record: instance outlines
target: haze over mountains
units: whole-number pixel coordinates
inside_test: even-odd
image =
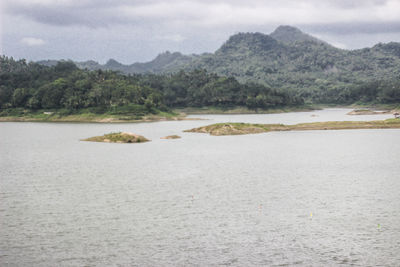
[[[312,88],[316,89],[324,87],[342,86],[380,79],[387,79],[398,78],[400,74],[400,43],[377,44],[371,48],[367,48],[355,50],[348,50],[340,49],[290,26],[280,26],[269,35],[260,33],[239,33],[232,36],[214,53],[206,53],[199,55],[184,55],[178,52],[166,52],[158,55],[154,60],[144,63],[136,63],[129,65],[124,65],[111,58],[104,66],[94,61],[76,62],[78,68],[93,70],[97,69],[119,71],[129,74],[138,73],[173,73],[182,69],[191,70],[199,68],[225,76],[233,76],[243,82],[255,82],[278,88],[295,89]],[[43,65],[54,65],[56,61],[40,61]]]

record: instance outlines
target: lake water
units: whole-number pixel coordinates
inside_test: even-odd
[[[320,111],[262,115],[198,115],[209,120],[119,124],[53,123],[0,123],[0,266],[210,266],[221,265],[246,266],[400,266],[400,133],[399,129],[275,132],[253,135],[215,137],[197,133],[181,133],[186,129],[223,121],[291,124],[302,122],[337,120],[363,120],[386,119],[391,115],[361,116],[348,116],[346,109],[329,109]],[[153,141],[140,144],[118,144],[83,142],[79,139],[117,131],[128,131],[144,135]],[[183,139],[163,140],[159,138],[171,134],[181,135]]]

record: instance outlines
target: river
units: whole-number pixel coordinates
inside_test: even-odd
[[[342,120],[371,120],[388,118],[392,115],[349,116],[346,109],[326,109],[321,111],[255,115],[191,115],[204,120],[114,124],[80,123],[0,123],[0,266],[213,266],[220,265],[245,266],[399,266],[400,259],[400,129],[374,130],[298,131],[268,133],[238,136],[212,136],[196,133],[182,133],[183,130],[219,122],[279,123],[292,124],[303,122]],[[84,142],[79,139],[118,131],[128,131],[143,135],[153,141],[139,144],[119,144]],[[165,140],[159,137],[178,133],[183,139]]]

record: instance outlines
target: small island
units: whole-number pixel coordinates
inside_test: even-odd
[[[115,143],[141,143],[151,141],[146,138],[140,135],[128,132],[117,132],[119,133],[114,133],[106,134],[102,136],[97,136],[81,140],[84,141],[98,142]]]
[[[184,131],[186,132],[207,133],[214,136],[231,135],[235,135],[254,134],[275,131],[292,131],[315,130],[334,130],[357,129],[379,129],[400,128],[400,119],[386,119],[388,120],[374,121],[335,121],[325,122],[303,123],[293,125],[275,124],[261,124],[239,123],[219,123],[186,130]]]
[[[389,111],[376,111],[368,109],[356,109],[352,111],[347,113],[347,115],[375,115],[386,114],[390,114],[393,112]]]
[[[180,139],[181,137],[177,135],[170,135],[168,136],[162,137],[159,139]]]

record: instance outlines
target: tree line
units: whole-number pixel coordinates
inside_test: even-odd
[[[64,109],[73,111],[85,108],[91,108],[100,112],[111,108],[127,106],[135,106],[143,111],[152,112],[179,107],[191,107],[214,106],[228,107],[233,106],[245,106],[252,109],[261,108],[272,108],[285,106],[302,105],[303,101],[301,97],[278,89],[274,89],[264,85],[252,83],[239,83],[234,77],[225,77],[210,73],[203,69],[198,69],[187,72],[183,71],[166,75],[142,74],[124,75],[119,72],[99,70],[95,71],[81,70],[72,61],[59,61],[56,66],[49,67],[23,60],[17,60],[1,55],[0,60],[0,109],[23,108],[34,110],[43,109]]]

